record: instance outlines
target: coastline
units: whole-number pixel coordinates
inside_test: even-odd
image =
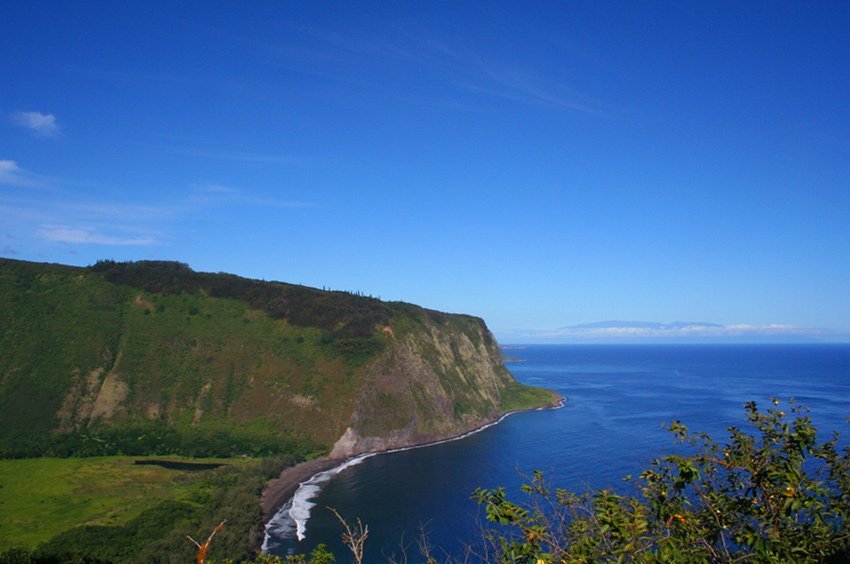
[[[280,475],[268,482],[262,493],[261,500],[262,516],[264,525],[292,498],[301,484],[308,481],[316,475],[344,463],[348,459],[324,457],[306,461],[283,469]]]
[[[278,513],[283,506],[292,499],[302,484],[310,481],[319,474],[341,466],[356,458],[368,455],[385,454],[418,448],[422,448],[452,441],[459,440],[495,425],[499,423],[509,416],[517,413],[550,409],[559,409],[565,405],[566,398],[560,396],[550,404],[526,409],[509,411],[501,414],[475,428],[453,436],[416,443],[406,446],[359,454],[345,458],[331,458],[327,456],[300,463],[284,469],[278,478],[269,481],[262,493],[261,500],[263,522],[266,526]]]

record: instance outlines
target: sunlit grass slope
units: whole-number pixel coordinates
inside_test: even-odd
[[[149,509],[167,500],[191,500],[200,490],[205,474],[201,472],[173,470],[154,465],[138,465],[133,463],[139,458],[118,457],[65,458],[46,458],[0,460],[0,552],[13,546],[31,548],[76,525],[122,525]],[[246,460],[234,459],[225,460],[207,459],[232,465],[245,464]]]

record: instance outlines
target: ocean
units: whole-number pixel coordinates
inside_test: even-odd
[[[622,479],[629,474],[637,475],[652,460],[676,448],[664,424],[678,419],[694,431],[708,432],[716,439],[726,439],[728,426],[746,426],[743,404],[752,400],[767,409],[771,397],[806,405],[822,439],[840,430],[845,445],[850,434],[850,345],[531,345],[506,351],[522,360],[505,364],[520,382],[556,390],[567,399],[564,408],[513,414],[496,425],[462,439],[431,446],[366,457],[349,464],[344,470],[330,473],[310,490],[313,499],[298,499],[294,508],[301,524],[303,540],[298,539],[295,522],[283,515],[273,520],[268,529],[266,550],[279,555],[308,552],[322,542],[343,562],[351,559],[340,539],[342,526],[327,508],[332,507],[351,522],[358,518],[370,528],[366,546],[367,561],[383,561],[406,552],[411,561],[420,561],[418,542],[424,532],[436,553],[458,555],[479,540],[484,517],[470,497],[475,488],[504,486],[512,499],[521,499],[520,486],[534,470],[541,470],[553,486],[584,492],[589,488],[612,487],[631,494],[631,486]]]

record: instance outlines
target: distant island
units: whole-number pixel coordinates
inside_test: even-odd
[[[502,334],[502,339],[510,342],[603,344],[608,343],[640,343],[653,344],[678,343],[790,343],[846,342],[847,336],[827,329],[814,327],[803,327],[779,323],[758,324],[744,323],[723,324],[701,321],[679,321],[669,322],[612,320],[568,325],[552,329],[543,329]]]

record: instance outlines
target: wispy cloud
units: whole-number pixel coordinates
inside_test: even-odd
[[[379,37],[353,34],[301,26],[292,30],[303,38],[302,46],[295,52],[259,44],[254,47],[278,65],[330,81],[344,82],[348,88],[354,87],[365,92],[382,87],[398,98],[400,89],[387,87],[387,82],[363,81],[358,74],[347,70],[363,64],[416,67],[421,75],[430,75],[435,84],[441,82],[446,86],[438,91],[458,90],[477,98],[476,103],[486,100],[499,99],[527,105],[535,105],[551,109],[606,117],[614,110],[608,104],[580,89],[562,73],[555,73],[550,69],[521,67],[468,46],[464,41],[415,32],[405,28],[385,28]],[[326,70],[329,60],[339,64],[333,71]],[[305,65],[304,60],[314,60],[315,64]]]
[[[19,167],[15,161],[9,160],[0,160],[0,185],[5,185],[22,187],[37,188],[46,186],[49,182],[48,178],[25,170]]]
[[[228,186],[220,184],[212,183],[208,184],[197,185],[197,191],[203,193],[221,195],[238,195],[242,193],[241,190]]]
[[[212,159],[216,159],[258,163],[281,164],[297,164],[304,161],[303,157],[281,154],[249,152],[174,146],[163,146],[161,147],[171,153],[179,155]]]
[[[461,44],[453,45],[438,38],[407,34],[408,39],[418,45],[421,56],[418,61],[447,72],[460,87],[469,91],[526,104],[533,104],[556,109],[605,116],[607,105],[576,88],[561,76],[529,68],[520,68],[505,61],[486,56]]]
[[[0,198],[0,222],[14,227],[24,241],[31,237],[56,243],[75,244],[128,245],[134,246],[153,245],[162,242],[161,238],[154,235],[156,230],[149,219],[143,219],[130,212],[133,206],[89,204],[76,204],[64,202],[60,199],[36,202],[19,199]],[[110,209],[114,213],[105,213]]]
[[[167,198],[151,202],[123,200],[89,194],[79,194],[60,179],[48,178],[50,190],[42,190],[37,194],[30,190],[0,190],[0,225],[5,225],[26,237],[54,243],[125,246],[150,246],[166,244],[180,237],[186,220],[210,217],[224,209],[240,207],[251,208],[304,208],[315,207],[312,203],[260,195],[248,190],[213,182],[191,185]],[[47,178],[22,169],[12,160],[0,160],[0,185],[22,186],[27,187],[44,185]]]
[[[258,206],[288,208],[298,208],[315,207],[312,203],[301,201],[272,198],[257,196],[245,190],[217,183],[194,184],[194,193],[188,199],[191,204]]]
[[[53,190],[38,193],[38,197],[30,193],[22,194],[0,194],[0,224],[12,226],[25,239],[33,238],[54,243],[140,246],[161,243],[161,238],[155,235],[159,230],[157,226],[176,216],[175,210],[165,205],[152,205],[86,198],[64,189],[58,179]]]
[[[97,229],[93,228],[63,225],[46,225],[40,230],[39,235],[43,238],[55,242],[77,244],[90,244],[124,246],[145,246],[154,244],[157,241],[152,237],[121,237],[100,233]]]
[[[308,26],[299,26],[298,30],[310,38],[320,47],[324,49],[331,48],[331,52],[339,53],[346,52],[350,54],[409,60],[418,60],[421,56],[419,46],[404,40],[397,35],[408,35],[395,30],[397,34],[389,33],[381,38],[373,35],[361,34],[356,36],[331,30]]]
[[[548,106],[554,108],[589,114],[604,115],[601,103],[575,89],[563,84],[553,84],[545,85],[540,77],[536,77],[526,72],[520,72],[507,67],[495,68],[479,60],[478,64],[484,79],[474,83],[470,82],[465,83],[466,87],[470,90],[515,101]]]
[[[36,135],[44,137],[56,137],[59,133],[59,128],[54,114],[47,114],[35,111],[19,111],[11,114],[10,118],[14,124],[27,128]]]

